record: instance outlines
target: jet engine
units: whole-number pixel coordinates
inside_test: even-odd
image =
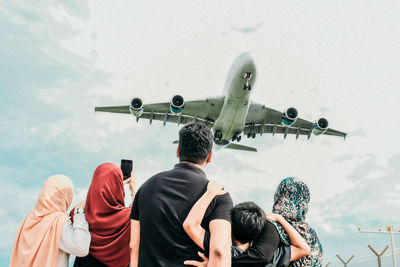
[[[179,114],[183,111],[185,102],[183,97],[179,95],[175,95],[171,100],[170,105],[170,109],[172,113]]]
[[[295,123],[297,119],[298,113],[296,109],[292,107],[290,107],[290,108],[283,112],[281,119],[282,124],[288,126],[289,126]]]
[[[324,118],[319,118],[314,124],[313,129],[313,133],[316,135],[320,135],[324,133],[328,128],[328,120]]]
[[[135,117],[140,117],[142,114],[144,110],[144,108],[142,100],[139,98],[134,98],[131,102],[129,109],[132,115],[137,116]]]

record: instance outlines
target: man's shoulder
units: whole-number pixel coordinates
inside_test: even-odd
[[[208,183],[208,181],[204,172],[198,168],[186,163],[180,163],[175,165],[173,169],[161,172],[151,177],[155,180],[166,178],[166,179],[171,178],[175,181],[180,180],[188,182],[192,185],[202,185],[206,183]]]
[[[164,172],[160,172],[156,174],[155,174],[149,178],[141,185],[136,194],[139,196],[142,191],[150,190],[154,189],[154,184],[156,183],[166,175],[164,174],[170,172],[168,171],[162,171]]]
[[[167,179],[174,178],[172,179],[177,180],[181,179],[184,180],[189,181],[189,183],[194,185],[207,183],[208,181],[206,177],[200,173],[183,168],[178,167],[177,165],[172,169],[160,172],[155,174],[149,178],[141,185],[140,189],[153,188],[156,184],[163,183],[165,179],[169,180]]]
[[[148,181],[152,180],[156,180],[160,178],[172,176],[174,176],[174,174],[186,172],[188,172],[189,171],[183,168],[180,168],[176,165],[174,168],[167,170],[159,172],[155,174],[148,179]],[[190,171],[189,172],[190,174]]]
[[[207,209],[205,217],[205,221],[206,225],[212,221],[218,219],[227,220],[225,221],[231,222],[231,211],[233,207],[233,203],[229,193],[219,196],[215,197]]]
[[[228,192],[224,194],[216,197],[215,199],[216,203],[222,204],[220,203],[231,205],[232,207],[233,203],[231,196],[229,192]]]
[[[148,179],[149,182],[150,180],[150,182],[154,180],[156,180],[169,175],[172,171],[173,170],[165,170],[167,171],[162,171],[158,173],[155,174]]]

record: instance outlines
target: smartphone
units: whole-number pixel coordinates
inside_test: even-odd
[[[121,168],[123,175],[123,180],[125,180],[131,177],[131,173],[133,169],[133,161],[131,160],[125,159],[121,159]]]

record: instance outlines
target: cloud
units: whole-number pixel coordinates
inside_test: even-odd
[[[335,196],[322,201],[314,201],[311,220],[318,228],[325,240],[330,240],[330,243],[326,242],[328,255],[332,259],[335,253],[343,251],[343,246],[347,237],[352,237],[354,247],[360,247],[365,246],[364,252],[367,251],[366,245],[381,240],[388,242],[387,236],[363,236],[355,230],[359,227],[365,230],[378,230],[378,228],[383,228],[387,225],[393,225],[396,230],[400,229],[400,224],[393,214],[397,214],[400,209],[400,200],[398,192],[400,187],[400,183],[397,178],[400,168],[400,154],[393,154],[384,165],[373,163],[377,160],[370,154],[360,165],[354,167],[348,178],[356,182],[351,187],[343,188],[343,191]],[[356,255],[356,262],[360,258],[360,255]],[[346,249],[347,253],[352,250]],[[338,241],[334,241],[336,236]]]
[[[75,137],[67,134],[72,125],[61,129],[56,125],[61,122],[67,122],[79,107],[65,109],[58,101],[67,101],[73,103],[83,95],[78,96],[82,89],[88,90],[107,77],[102,73],[88,68],[86,60],[64,49],[57,40],[73,35],[75,31],[69,20],[59,22],[49,10],[68,10],[69,19],[76,15],[83,20],[87,15],[87,8],[83,2],[63,4],[46,2],[39,5],[28,1],[3,2],[0,11],[0,27],[3,37],[0,43],[0,54],[2,58],[0,65],[0,88],[2,102],[1,109],[3,118],[0,128],[2,133],[0,137],[0,167],[2,186],[0,190],[1,203],[9,203],[0,207],[0,211],[3,221],[0,231],[3,238],[0,243],[1,254],[10,252],[17,229],[23,218],[33,207],[44,179],[56,173],[62,173],[71,177],[77,186],[77,197],[86,195],[79,185],[87,186],[93,169],[88,171],[86,164],[95,165],[100,158],[92,155],[90,161]],[[52,88],[51,94],[46,94],[47,88]],[[78,123],[75,128],[82,128]],[[81,163],[76,164],[71,158]],[[3,260],[0,265],[6,264]]]
[[[353,160],[354,155],[350,154],[344,154],[339,156],[338,156],[333,159],[332,162],[333,163],[338,163],[351,160],[352,158]]]
[[[379,222],[384,224],[391,223],[398,223],[392,216],[393,212],[400,209],[400,204],[397,200],[397,197],[393,197],[400,183],[396,177],[400,170],[400,154],[393,154],[385,165],[374,163],[375,159],[372,155],[364,160],[360,165],[354,167],[347,177],[350,180],[354,182],[352,186],[350,186],[335,196],[318,202],[317,206],[320,211],[318,216],[322,226],[326,224],[337,226],[331,229],[339,230],[344,225],[350,225],[371,226]],[[388,192],[388,187],[396,189],[394,191],[390,190]]]
[[[235,26],[230,26],[230,28],[234,31],[239,32],[245,34],[249,34],[255,32],[261,27],[262,27],[263,23],[264,22],[259,22],[259,23],[253,26],[243,27],[240,28]]]

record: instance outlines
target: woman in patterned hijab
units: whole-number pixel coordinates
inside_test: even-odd
[[[317,267],[322,266],[323,253],[321,244],[316,233],[305,221],[305,216],[308,210],[308,206],[310,199],[310,194],[309,189],[306,184],[297,178],[290,177],[283,180],[279,185],[274,196],[274,203],[272,212],[282,215],[301,235],[306,241],[311,248],[311,251],[309,255],[295,261],[291,262],[289,266],[304,267]],[[290,244],[288,236],[280,224],[274,223],[280,235],[282,242],[286,245]]]

